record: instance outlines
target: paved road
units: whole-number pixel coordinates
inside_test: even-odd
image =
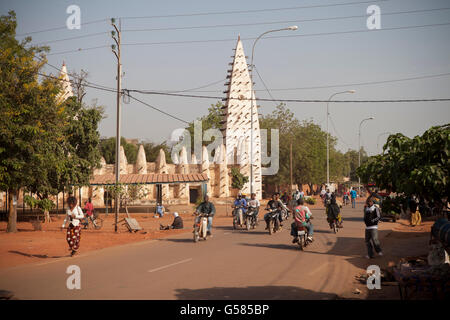
[[[291,242],[287,222],[282,232],[270,236],[261,223],[254,231],[234,230],[227,226],[215,228],[213,238],[193,244],[191,233],[180,234],[169,238],[142,242],[90,252],[77,256],[17,267],[0,271],[0,290],[12,291],[18,299],[289,299],[332,299],[350,287],[358,268],[365,268],[370,263],[361,257],[365,254],[363,221],[361,215],[361,203],[357,211],[347,207],[343,209],[344,227],[336,235],[330,232],[323,209],[313,210],[316,241],[302,252]],[[71,265],[78,265],[81,270],[81,290],[68,290],[66,286],[66,268]],[[383,224],[381,228],[388,228],[390,224]]]

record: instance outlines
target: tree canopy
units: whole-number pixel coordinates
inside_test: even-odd
[[[429,129],[421,136],[416,136],[412,139],[407,137],[400,133],[394,134],[389,136],[386,143],[383,147],[383,154],[371,157],[356,171],[363,182],[374,182],[379,188],[398,193],[402,193],[408,196],[415,195],[429,201],[433,201],[442,205],[448,201],[450,190],[449,178],[450,162],[449,157],[450,153],[449,149],[450,145],[450,123],[442,126],[434,126]]]
[[[62,89],[60,81],[52,77],[39,78],[46,60],[44,53],[49,48],[29,46],[30,37],[19,43],[15,38],[16,18],[13,11],[6,16],[0,16],[0,116],[1,120],[0,125],[0,190],[9,190],[10,199],[17,196],[19,189],[25,189],[34,193],[41,199],[48,199],[49,195],[55,195],[65,187],[88,184],[92,169],[99,165],[100,155],[98,151],[99,134],[97,129],[101,116],[101,109],[84,106],[76,96],[60,102],[58,96]],[[16,231],[16,210],[14,202],[10,201],[9,216],[7,231]],[[40,54],[38,61],[34,59]]]

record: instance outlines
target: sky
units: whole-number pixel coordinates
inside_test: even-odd
[[[51,46],[48,63],[60,67],[64,61],[71,72],[89,71],[89,82],[112,88],[116,87],[116,59],[110,48],[112,43],[110,18],[120,19],[122,34],[122,88],[155,91],[181,91],[185,94],[225,97],[224,85],[238,36],[243,39],[245,54],[250,57],[255,38],[266,31],[298,25],[298,30],[273,33],[260,39],[255,48],[254,63],[261,77],[254,75],[256,97],[268,99],[327,100],[333,93],[356,89],[354,94],[338,94],[334,100],[370,100],[450,98],[450,2],[443,0],[389,0],[379,1],[343,0],[215,1],[155,1],[121,0],[99,1],[1,0],[0,5],[1,16],[14,9],[18,19],[17,39],[32,36],[32,43]],[[361,145],[372,155],[380,153],[389,133],[401,133],[410,137],[419,135],[432,126],[450,123],[450,101],[440,102],[378,103],[330,103],[330,133],[338,139],[338,150],[358,149],[358,129],[362,120],[369,117],[375,118],[362,124]],[[122,136],[157,142],[167,140],[175,129],[186,127],[185,123],[158,112],[132,99],[129,104],[122,104]],[[206,114],[209,106],[217,102],[216,98],[202,99],[133,93],[135,97],[183,120],[189,122]],[[85,100],[105,107],[105,117],[100,124],[100,134],[105,137],[114,136],[116,128],[116,93],[89,88]],[[287,106],[299,120],[312,120],[326,129],[326,103],[306,103],[288,102]],[[366,23],[369,16],[366,11],[369,5],[378,5],[381,11],[381,30],[368,30]],[[71,5],[80,6],[82,28],[70,30],[65,25],[70,14],[65,11]],[[279,101],[260,101],[260,114],[267,114],[273,111]],[[54,74],[58,73],[53,67],[45,66],[45,72]]]

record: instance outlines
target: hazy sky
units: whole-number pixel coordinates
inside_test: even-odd
[[[336,100],[357,100],[450,98],[450,2],[443,0],[395,0],[363,2],[359,0],[296,1],[292,0],[226,1],[118,1],[46,1],[2,0],[0,4],[0,15],[15,9],[18,21],[18,34],[65,26],[68,15],[65,8],[76,3],[81,9],[81,23],[122,16],[122,40],[123,88],[134,89],[179,91],[203,86],[215,82],[219,83],[188,93],[217,96],[223,96],[225,80],[238,35],[244,38],[254,38],[266,31],[294,25],[299,25],[298,31],[283,31],[270,35],[286,37],[260,39],[255,50],[255,64],[268,88],[273,89],[328,87],[296,90],[270,90],[274,99],[328,99],[332,93],[353,89],[356,93],[335,96]],[[364,123],[361,136],[362,144],[371,155],[379,152],[387,137],[384,132],[400,132],[411,137],[422,133],[431,126],[450,122],[450,102],[428,102],[420,103],[330,103],[331,118],[335,127],[330,123],[331,134],[339,139],[338,148],[345,151],[349,148],[358,149],[358,126],[362,119],[372,116],[376,119]],[[116,59],[109,47],[78,52],[59,53],[76,49],[111,45],[113,41],[108,33],[113,27],[106,21],[82,25],[80,30],[61,29],[30,34],[35,44],[103,32],[96,36],[48,43],[51,48],[48,62],[59,67],[64,60],[70,71],[85,70],[89,72],[89,81],[109,87],[116,87]],[[128,138],[146,139],[159,142],[168,139],[174,129],[185,126],[181,123],[132,100],[130,104],[123,104],[122,135]],[[218,100],[145,95],[135,93],[136,97],[189,122],[205,114],[209,105]],[[105,108],[107,118],[100,123],[101,136],[115,136],[116,112],[116,97],[114,93],[89,88],[86,102],[96,98]],[[326,103],[286,103],[300,120],[311,119],[326,128]],[[367,30],[367,6],[375,4],[381,8],[381,30]],[[256,93],[258,98],[271,98],[255,72]],[[277,102],[260,102],[260,112],[266,114],[272,111]],[[379,84],[356,85],[362,83],[424,77],[429,78]],[[446,25],[406,29],[386,30],[393,28],[446,23]],[[292,8],[353,2],[358,4],[310,8]],[[244,50],[250,58],[253,40],[244,40]],[[239,11],[281,8],[292,9],[238,13]],[[176,30],[126,31],[132,29],[162,29],[182,27]],[[232,40],[183,43],[160,43],[171,42],[232,39]],[[185,15],[187,14],[227,12],[236,11],[231,14]],[[192,28],[185,27],[235,25],[239,26]],[[56,70],[46,66],[45,72],[56,74]],[[414,13],[391,14],[389,13],[428,10]],[[343,19],[324,19],[337,17],[352,17]],[[427,77],[440,74],[449,74],[437,77]]]

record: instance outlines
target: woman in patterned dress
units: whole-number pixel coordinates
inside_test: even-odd
[[[70,221],[67,229],[66,235],[66,239],[69,245],[69,251],[71,251],[71,257],[75,254],[79,248],[81,235],[81,224],[80,220],[84,218],[84,215],[81,208],[77,204],[77,199],[74,197],[69,197],[68,200],[69,209],[67,211],[66,216],[63,223],[62,228],[65,228],[66,222]]]

